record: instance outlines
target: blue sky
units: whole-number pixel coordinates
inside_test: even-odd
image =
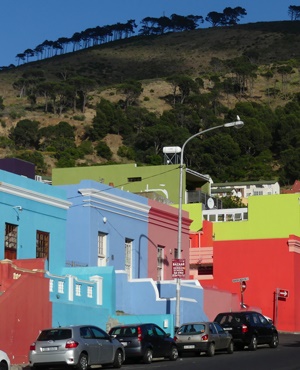
[[[300,0],[107,0],[1,0],[0,43],[0,66],[6,66],[10,64],[17,64],[16,55],[23,52],[27,49],[33,49],[46,40],[54,41],[61,37],[70,37],[76,32],[80,32],[88,28],[127,22],[127,20],[134,19],[138,25],[143,18],[150,17],[170,16],[174,14],[183,15],[200,15],[205,18],[208,13],[212,11],[222,12],[225,7],[235,7],[240,6],[246,9],[248,15],[239,23],[252,23],[262,21],[270,21],[289,20],[288,13],[288,6],[293,5],[300,6]],[[208,27],[211,25],[205,22],[201,27]]]

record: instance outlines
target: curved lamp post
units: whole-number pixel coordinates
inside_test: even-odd
[[[224,125],[218,125],[197,133],[188,138],[184,143],[181,150],[180,165],[180,173],[179,194],[179,198],[178,221],[178,235],[177,254],[177,258],[181,260],[182,231],[182,205],[183,171],[183,160],[184,150],[187,143],[195,137],[203,135],[204,133],[224,127],[226,128],[230,127],[241,128],[244,124],[244,122],[240,120],[240,116],[237,116],[237,121],[223,124]],[[178,327],[180,326],[180,278],[177,278],[176,297],[176,311],[175,326]]]

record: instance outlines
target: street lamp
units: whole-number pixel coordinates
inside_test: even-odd
[[[181,260],[182,231],[182,205],[183,171],[183,162],[184,150],[187,143],[195,137],[203,135],[204,133],[224,127],[226,128],[231,127],[241,128],[244,124],[244,122],[240,120],[240,116],[237,116],[237,121],[232,122],[221,125],[215,126],[205,130],[197,133],[188,138],[184,143],[181,150],[180,165],[180,171],[179,194],[179,198],[178,221],[178,235],[177,254],[177,258]],[[178,327],[180,326],[180,291],[181,279],[177,277],[176,296],[176,309],[175,326]]]

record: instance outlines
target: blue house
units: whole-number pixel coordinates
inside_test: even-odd
[[[153,249],[153,243],[149,235],[149,223],[150,203],[147,198],[128,192],[91,180],[83,180],[78,184],[59,186],[67,192],[67,198],[72,204],[68,211],[67,226],[67,243],[66,247],[67,265],[63,275],[67,276],[71,275],[80,276],[82,280],[87,281],[92,273],[103,277],[103,296],[105,303],[110,302],[110,306],[106,307],[108,315],[123,322],[131,322],[135,320],[141,320],[142,315],[162,315],[157,323],[161,325],[167,316],[171,331],[173,328],[173,318],[176,302],[176,285],[174,280],[155,281],[148,276],[149,260],[149,248]],[[197,281],[186,281],[182,286],[182,292],[181,317],[186,320],[206,318],[201,308],[203,301],[203,291]],[[165,208],[162,214],[167,218],[159,221],[170,223]],[[111,271],[111,278],[115,284],[108,281],[109,271]],[[126,315],[114,317],[117,311]],[[57,301],[56,294],[52,294],[53,302]],[[158,240],[164,241],[163,234]],[[75,282],[79,289],[80,284]],[[58,300],[64,299],[61,295]],[[87,288],[90,283],[86,282]],[[68,281],[65,286],[69,286]],[[109,289],[105,289],[108,285]]]
[[[71,203],[66,200],[66,194],[64,190],[40,183],[28,178],[11,173],[6,171],[0,170],[0,223],[4,232],[0,233],[0,253],[0,259],[16,259],[45,258],[47,262],[47,269],[53,273],[60,272],[65,263],[66,223],[67,211]]]
[[[78,184],[59,187],[66,191],[68,200],[73,204],[68,210],[67,227],[66,259],[68,266],[112,266],[117,270],[126,270],[129,279],[139,277],[147,277],[148,246],[148,217],[149,207],[147,198],[123,191],[116,188],[88,180],[83,180]]]
[[[39,292],[34,306],[39,307],[32,324],[32,300],[22,299],[22,314],[18,310],[2,328],[9,333],[18,329],[20,319],[23,323],[30,322],[31,328],[27,336],[34,337],[43,325],[60,325],[90,323],[107,329],[114,324],[147,321],[155,322],[172,335],[174,328],[176,285],[174,280],[156,281],[148,277],[149,243],[153,251],[153,240],[149,240],[149,222],[150,206],[147,198],[90,180],[83,180],[79,184],[54,187],[23,176],[0,170],[0,220],[3,230],[0,234],[0,283],[5,282],[5,288],[0,296],[0,306],[4,315],[9,317],[9,311],[20,298],[28,296],[28,286],[32,287],[32,292]],[[182,320],[206,318],[203,309],[203,290],[197,281],[187,281],[182,284],[181,313]],[[26,356],[25,350],[20,342],[20,356]],[[15,346],[7,350],[15,356]],[[36,266],[42,266],[40,261],[45,261],[42,269],[36,270]],[[152,223],[160,220],[154,217]]]

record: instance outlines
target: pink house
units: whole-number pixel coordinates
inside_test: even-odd
[[[148,248],[148,277],[157,280],[172,280],[172,260],[177,258],[178,225],[178,209],[162,203],[149,199],[150,213],[149,211]],[[188,217],[188,212],[183,211],[182,228],[182,245],[181,258],[186,260],[186,271],[185,278],[189,280],[189,228],[191,221]]]

